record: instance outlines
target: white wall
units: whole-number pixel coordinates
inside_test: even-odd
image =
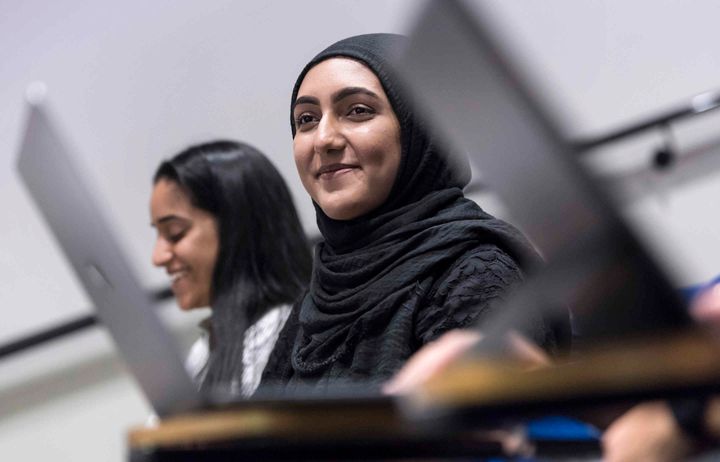
[[[288,102],[295,75],[313,54],[336,39],[363,32],[402,31],[419,3],[411,0],[375,0],[290,2],[285,0],[200,2],[159,0],[148,2],[0,0],[0,173],[0,203],[6,214],[0,225],[0,301],[4,307],[0,343],[88,311],[89,303],[77,285],[21,186],[13,168],[24,116],[22,97],[26,83],[40,78],[48,84],[52,109],[92,178],[138,271],[150,288],[165,284],[162,274],[148,265],[153,234],[148,224],[147,203],[152,172],[159,160],[189,144],[221,136],[251,141],[269,155],[288,179],[307,230],[315,229],[312,209],[295,175],[291,159]],[[714,24],[720,6],[711,0],[693,1],[501,1],[492,2],[500,26],[538,82],[571,136],[591,136],[662,110],[698,92],[720,86],[720,62],[715,55],[720,34]],[[8,460],[122,460],[124,430],[142,422],[149,409],[121,367],[104,332],[96,329],[0,362],[0,447]],[[642,198],[626,205],[633,216],[639,217],[678,262],[681,283],[698,282],[719,273],[720,248],[714,209],[720,186],[712,168],[706,175],[686,183],[645,177]],[[655,134],[613,147],[596,163],[601,169],[628,172],[643,160],[635,160],[659,142]],[[703,143],[716,146],[717,115],[679,127],[678,138],[684,153]],[[171,309],[165,311],[185,345],[192,334],[193,321]]]
[[[709,0],[686,2],[678,0],[639,1],[605,0],[582,1],[558,0],[547,2],[492,0],[491,4],[500,30],[506,39],[514,45],[516,54],[534,79],[545,102],[551,106],[567,135],[574,138],[591,138],[688,103],[690,97],[706,91],[720,89],[720,65],[714,44],[720,37],[714,22],[720,11],[720,4]],[[598,149],[590,162],[592,166],[620,177],[623,191],[632,190],[631,198],[625,200],[626,211],[648,237],[680,285],[695,284],[720,274],[720,240],[716,198],[720,196],[720,126],[719,111],[674,124],[673,133],[678,150],[683,156],[677,168],[664,173],[638,174],[637,170],[649,165],[650,156],[662,142],[661,134],[654,132]]]

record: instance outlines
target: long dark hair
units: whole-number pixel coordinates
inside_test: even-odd
[[[212,319],[211,353],[202,387],[207,388],[227,387],[232,381],[241,379],[244,330],[273,306],[294,302],[304,290],[310,278],[312,262],[310,249],[285,182],[279,172],[261,152],[247,144],[223,140],[192,146],[160,164],[154,176],[154,184],[163,179],[176,182],[189,197],[193,205],[212,214],[217,221],[219,248],[212,279],[211,295]]]

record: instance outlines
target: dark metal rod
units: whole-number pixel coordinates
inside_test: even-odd
[[[672,110],[666,112],[654,117],[592,139],[575,141],[574,144],[579,151],[586,151],[592,148],[652,129],[663,126],[681,119],[707,112],[720,108],[720,92],[707,92],[693,97],[688,105]]]
[[[0,359],[40,345],[46,342],[63,337],[70,334],[75,333],[98,324],[100,320],[93,314],[80,316],[52,327],[24,336],[0,346]],[[164,288],[151,292],[152,300],[158,302],[172,297],[172,292],[170,288]],[[95,311],[91,309],[87,311]]]
[[[87,328],[96,325],[98,321],[96,315],[81,316],[48,329],[28,335],[0,346],[0,360],[13,354],[38,346],[44,343]]]

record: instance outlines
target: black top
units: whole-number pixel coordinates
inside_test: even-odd
[[[325,240],[316,246],[312,280],[307,294],[294,308],[265,370],[262,383],[276,382],[293,389],[308,383],[323,386],[346,380],[384,381],[397,371],[408,358],[423,345],[451,329],[482,324],[510,287],[523,279],[523,270],[538,263],[539,259],[522,235],[510,225],[489,215],[463,196],[462,189],[470,179],[467,160],[458,156],[449,157],[414,114],[388,64],[397,48],[403,45],[404,37],[388,34],[372,34],[348,38],[334,44],[314,58],[301,73],[294,88],[292,103],[307,71],[321,61],[334,57],[346,57],[360,61],[377,75],[400,122],[402,147],[400,167],[389,197],[378,209],[353,220],[341,221],[331,219],[315,204],[319,228]],[[528,313],[536,322],[531,337],[552,352],[565,335],[536,314]]]

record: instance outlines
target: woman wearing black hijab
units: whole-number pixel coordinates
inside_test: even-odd
[[[388,63],[396,47],[402,46],[405,37],[389,34],[370,34],[347,38],[328,47],[307,64],[296,81],[290,105],[294,155],[300,178],[314,202],[318,225],[324,239],[316,248],[312,279],[309,291],[293,311],[265,371],[264,383],[278,383],[291,388],[305,383],[323,387],[338,382],[361,380],[379,383],[391,377],[415,351],[447,331],[482,323],[509,287],[523,279],[523,268],[537,263],[537,256],[520,233],[508,224],[494,218],[463,196],[462,188],[469,182],[469,167],[447,159],[406,101]],[[530,338],[553,354],[557,350],[564,335],[536,314],[527,314],[538,318]]]

